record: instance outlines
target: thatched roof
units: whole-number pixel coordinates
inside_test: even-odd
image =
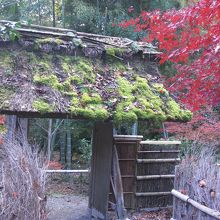
[[[135,42],[127,39],[83,33],[65,29],[43,27],[34,25],[30,26],[23,24],[17,27],[13,23],[5,21],[0,21],[0,29],[4,30],[0,34],[0,113],[11,113],[33,115],[45,115],[50,116],[55,115],[100,120],[114,119],[117,123],[124,122],[132,122],[138,120],[190,120],[191,113],[182,109],[170,96],[168,92],[164,89],[163,85],[158,83],[159,75],[158,67],[156,57],[158,53],[152,45],[142,42]],[[10,38],[10,34],[20,36],[17,40],[12,42]]]

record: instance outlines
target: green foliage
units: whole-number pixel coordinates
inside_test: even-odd
[[[34,109],[40,112],[40,113],[44,113],[53,112],[54,108],[54,107],[49,104],[42,99],[37,99],[39,100],[35,100],[32,105]]]
[[[157,9],[166,10],[174,7],[177,8],[185,6],[187,1],[185,0],[169,0],[165,1],[157,0],[144,0],[140,2],[135,0],[127,1],[117,0],[119,1],[81,0],[65,0],[61,1],[55,1],[55,20],[56,26],[63,26],[74,29],[78,31],[88,32],[109,35],[114,36],[127,37],[131,39],[140,39],[144,36],[145,32],[134,32],[132,27],[125,30],[115,25],[123,20],[128,20],[133,17],[138,16],[142,10],[148,10],[146,11]],[[27,21],[28,24],[34,23],[49,26],[53,26],[53,19],[52,14],[53,12],[52,1],[38,1],[22,0],[12,2],[8,0],[0,0],[0,19],[16,21]],[[127,12],[130,6],[134,6],[134,11],[131,13]],[[74,44],[81,46],[80,42],[74,42]],[[64,3],[64,11],[62,11],[62,3]]]
[[[13,41],[19,38],[20,36],[19,32],[15,30],[15,27],[19,26],[19,24],[12,24],[14,25],[9,24],[8,25],[2,26],[0,24],[0,39],[2,39],[4,41]]]
[[[78,148],[80,155],[80,161],[85,164],[88,165],[90,164],[90,162],[92,154],[92,147],[90,141],[89,141],[84,138],[82,139],[80,139],[78,143]]]

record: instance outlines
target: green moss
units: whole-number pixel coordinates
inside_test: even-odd
[[[69,64],[65,62],[62,62],[61,66],[62,66],[63,71],[66,73],[70,73],[71,72],[71,68]]]
[[[61,90],[63,90],[63,85],[61,83],[60,84],[56,75],[51,75],[47,76],[41,75],[36,74],[34,77],[33,82],[36,83],[43,85],[47,85],[54,89]]]
[[[78,117],[87,118],[93,120],[103,121],[107,119],[109,116],[109,114],[107,110],[103,108],[91,109],[93,108],[87,107],[85,108],[71,108],[71,112]]]
[[[99,94],[95,93],[93,93],[90,95],[87,93],[83,93],[82,98],[81,96],[81,100],[82,104],[101,104],[102,100],[101,96]]]
[[[83,79],[88,81],[91,82],[95,82],[95,75],[93,70],[93,66],[90,62],[85,59],[81,58],[79,58],[76,60],[76,64],[73,66],[75,66],[75,70],[81,74],[80,76],[84,78]]]
[[[56,38],[46,38],[42,39],[38,39],[34,42],[39,45],[42,44],[51,44],[52,43],[57,45],[61,45],[65,43],[63,40]]]
[[[191,120],[192,119],[193,113],[191,111],[187,110],[181,110],[181,119],[186,122]]]
[[[93,119],[91,120],[95,119],[95,111],[91,109],[87,108],[77,108],[79,109],[75,109],[75,114],[80,117],[84,118]]]
[[[127,71],[128,67],[127,69],[127,64],[126,66],[123,62],[119,61],[115,61],[113,65],[113,66],[116,70],[124,72],[125,71]]]
[[[118,56],[122,55],[125,50],[122,48],[121,48],[110,47],[106,48],[106,54],[114,57],[117,55],[120,55]]]
[[[99,120],[103,121],[107,119],[108,119],[109,115],[108,111],[106,109],[102,108],[99,108],[101,109],[97,109],[95,112],[96,118],[96,120]]]
[[[73,97],[71,101],[71,107],[74,107],[75,108],[79,106],[80,104],[79,99],[77,97]]]
[[[46,71],[51,70],[51,64],[49,62],[41,61],[38,63],[38,65],[41,70],[42,72],[42,70]]]
[[[182,120],[187,121],[192,117],[192,113],[181,109],[180,107],[173,99],[169,98],[169,94],[162,84],[155,83],[151,85],[146,78],[139,76],[130,69],[128,71],[126,65],[114,56],[122,52],[111,48],[106,51],[108,55],[107,60],[109,68],[107,72],[103,64],[100,60],[93,64],[88,58],[84,57],[49,55],[44,53],[18,52],[12,54],[6,51],[1,55],[0,65],[3,71],[9,69],[13,70],[15,64],[14,60],[17,55],[23,58],[20,62],[27,62],[29,68],[24,69],[27,73],[30,72],[30,78],[33,73],[33,82],[37,84],[48,86],[61,92],[70,104],[70,109],[71,113],[77,116],[94,120],[104,120],[111,116],[118,123],[132,123],[139,119],[144,120],[160,121],[169,120]],[[54,110],[54,106],[51,106],[46,100],[38,99],[33,104],[33,108],[41,112],[50,112]],[[107,77],[107,74],[111,74],[111,83],[102,88],[98,87],[101,91],[95,92],[92,87],[97,85],[95,80],[99,73],[103,77]],[[0,88],[0,108],[3,103],[6,109],[9,105],[9,101],[14,92],[6,89]],[[109,100],[102,100],[101,94],[102,90],[110,94]],[[39,43],[51,43],[51,39],[44,39]],[[116,83],[118,87],[116,91],[114,86]],[[21,64],[20,68],[24,68]],[[108,82],[108,77],[105,83]]]
[[[37,99],[39,100],[35,100],[32,105],[34,109],[40,112],[41,113],[53,112],[54,111],[54,107],[50,105],[45,101],[42,99]]]
[[[71,82],[72,84],[72,82],[77,85],[79,85],[83,83],[83,78],[77,75],[69,77],[70,84]]]
[[[191,120],[192,116],[192,113],[188,110],[184,110],[180,108],[179,104],[175,102],[172,98],[169,98],[166,104],[167,104],[167,109],[168,119],[173,120],[180,120],[187,121]]]
[[[117,125],[121,124],[125,122],[130,124],[131,122],[131,124],[137,121],[138,120],[137,116],[134,112],[130,111],[128,112],[120,111],[116,110],[116,113],[114,115],[114,120],[116,125]]]
[[[125,97],[118,104],[116,108],[115,120],[119,121],[116,123],[120,123],[124,120],[128,120],[128,116],[130,116],[132,122],[138,118],[141,120],[163,121],[167,119],[166,114],[163,107],[164,103],[160,97],[157,91],[155,91],[149,86],[148,81],[144,78],[140,77],[136,77],[135,81],[132,85],[127,79],[122,77],[118,77],[117,81],[119,86],[118,89],[120,96]]]
[[[130,99],[132,98],[131,95],[133,89],[133,85],[126,79],[120,76],[117,79],[118,86],[118,90],[120,95],[126,97]]]
[[[169,96],[169,92],[164,88],[163,84],[156,83],[152,85],[155,90],[157,91],[160,96],[164,96],[168,97]]]

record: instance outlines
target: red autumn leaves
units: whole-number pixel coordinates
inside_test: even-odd
[[[160,62],[163,63],[169,60],[175,64],[178,74],[166,81],[166,86],[186,104],[193,109],[196,110],[205,105],[217,105],[220,101],[220,16],[220,1],[214,0],[201,0],[198,2],[185,8],[178,10],[173,9],[165,12],[156,11],[150,12],[143,11],[139,17],[130,19],[132,20],[122,22],[119,26],[126,28],[130,26],[134,26],[134,31],[146,31],[147,34],[145,40],[149,42],[156,42],[159,50],[163,52],[160,57]]]

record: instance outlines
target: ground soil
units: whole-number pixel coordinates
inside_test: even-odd
[[[88,204],[88,179],[84,176],[75,176],[75,178],[65,178],[61,175],[55,175],[48,181],[46,189],[47,189],[47,202],[48,220],[88,220],[88,208],[87,210]],[[173,210],[167,209],[156,211],[150,211],[128,212],[129,219],[134,220],[169,220],[171,217],[171,211]],[[109,220],[116,220],[114,213],[109,213]]]

